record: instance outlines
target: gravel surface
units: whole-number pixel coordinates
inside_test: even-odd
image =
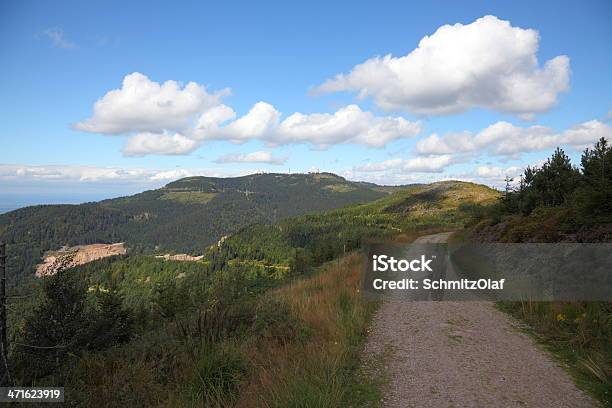
[[[568,373],[561,367],[527,335],[519,332],[516,323],[489,302],[429,301],[384,301],[376,315],[365,351],[368,358],[385,358],[381,374],[389,379],[384,392],[383,407],[430,407],[434,408],[455,407],[496,407],[573,408],[598,406],[592,399],[574,385]],[[436,234],[421,238],[419,242],[445,242],[449,234]]]

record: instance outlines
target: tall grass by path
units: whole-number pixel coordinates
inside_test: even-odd
[[[303,336],[292,341],[278,343],[268,340],[258,344],[252,344],[248,351],[253,369],[248,383],[244,388],[237,407],[323,407],[368,406],[381,399],[378,384],[359,375],[359,356],[366,334],[368,324],[376,307],[375,303],[367,302],[362,298],[360,290],[361,284],[360,277],[361,259],[359,254],[352,254],[322,266],[317,273],[276,290],[270,296],[289,306],[290,314],[303,322],[305,329]]]
[[[563,363],[578,386],[588,392],[602,403],[603,407],[612,407],[612,302],[545,302],[523,301],[521,302],[498,302],[497,307],[501,310],[526,323],[525,331],[533,337],[555,357]]]

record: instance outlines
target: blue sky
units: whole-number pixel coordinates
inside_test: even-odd
[[[612,104],[612,5],[609,1],[563,2],[376,2],[313,2],[290,4],[286,2],[159,2],[5,1],[0,4],[0,89],[0,136],[3,148],[0,160],[0,208],[46,201],[72,202],[124,194],[162,185],[175,177],[192,174],[235,175],[257,171],[294,172],[315,169],[335,172],[349,178],[391,184],[458,178],[498,185],[506,174],[515,175],[526,165],[542,162],[559,143],[574,157],[595,138],[609,135]],[[161,86],[166,81],[176,81],[176,89],[162,96],[153,93],[120,100],[109,98],[97,116],[93,104],[114,89],[121,89],[125,76],[141,73],[133,87]],[[220,104],[234,113],[211,127],[198,128],[198,119]],[[184,87],[191,81],[206,92],[205,100],[193,107]],[[158,98],[173,109],[164,121]],[[152,102],[153,110],[130,114]],[[259,110],[237,124],[260,101]],[[418,46],[424,36],[430,36],[429,45]],[[168,126],[177,116],[185,118],[179,124]],[[227,87],[232,95],[214,95]],[[283,122],[297,111],[304,115]],[[392,54],[391,60],[372,58]],[[382,137],[381,128],[391,132]]]

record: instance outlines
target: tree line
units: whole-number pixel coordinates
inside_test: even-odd
[[[550,158],[540,167],[527,167],[520,177],[517,187],[512,187],[511,180],[507,179],[506,189],[501,201],[500,208],[504,213],[530,215],[536,208],[565,207],[572,211],[578,224],[583,225],[592,225],[612,222],[612,148],[605,138],[601,138],[592,148],[587,148],[583,151],[579,168],[572,164],[570,159],[561,148],[557,148]]]

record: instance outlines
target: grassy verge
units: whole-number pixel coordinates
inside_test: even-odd
[[[241,407],[259,406],[268,407],[313,407],[374,406],[380,399],[379,385],[359,372],[360,363],[359,356],[366,333],[366,328],[377,305],[363,301],[360,292],[360,257],[355,253],[322,266],[316,274],[292,283],[272,292],[269,296],[288,306],[290,315],[304,324],[301,334],[290,341],[278,341],[263,337],[257,342],[244,345],[252,371],[242,390],[237,405]]]
[[[567,302],[524,302],[501,302],[497,304],[499,309],[527,323],[526,332],[530,334],[552,354],[565,365],[578,386],[586,391],[602,403],[603,407],[612,407],[612,304],[600,302],[571,303]]]

